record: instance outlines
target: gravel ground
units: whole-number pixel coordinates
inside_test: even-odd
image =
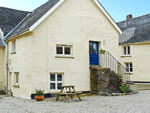
[[[38,102],[33,100],[27,100],[19,98],[13,97],[6,97],[1,95],[0,96],[2,96],[2,99],[0,99],[0,113],[150,113],[150,90],[146,90],[142,91],[139,91],[139,93],[131,95],[119,96],[96,96],[82,97],[83,102],[78,100],[80,99],[76,98],[72,99],[74,100],[69,99],[65,104],[63,101],[63,99],[58,99],[60,100],[56,101],[53,99],[47,99],[43,101]]]

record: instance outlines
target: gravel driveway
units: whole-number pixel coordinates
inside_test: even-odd
[[[63,99],[56,101],[54,99],[48,100],[46,100],[39,102],[32,100],[28,100],[12,97],[8,97],[2,96],[2,99],[0,99],[0,113],[150,113],[150,90],[145,90],[143,91],[139,91],[139,93],[131,95],[119,96],[105,96],[107,97],[101,96],[96,96],[82,97],[82,100],[84,101],[79,101],[78,98],[74,98],[73,101],[70,99],[65,103],[64,104]]]

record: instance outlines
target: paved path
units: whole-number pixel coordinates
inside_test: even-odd
[[[18,98],[10,97],[2,97],[2,99],[0,99],[0,113],[150,113],[150,90],[145,90],[143,91],[139,91],[139,93],[137,94],[121,96],[114,96],[108,97],[100,96],[96,96],[82,97],[82,100],[84,101],[79,101],[79,99],[77,98],[73,99],[73,101],[70,100],[65,103],[64,104],[63,99],[58,100],[60,101],[56,101],[53,99],[49,100],[45,100],[41,102],[39,102],[32,100],[27,100]]]

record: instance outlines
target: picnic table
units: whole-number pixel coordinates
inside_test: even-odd
[[[61,86],[61,91],[58,93],[57,94],[56,100],[57,102],[60,96],[64,96],[65,98],[64,97],[64,102],[66,102],[66,100],[70,97],[72,100],[73,98],[74,94],[75,95],[80,99],[78,100],[82,101],[79,95],[83,93],[82,92],[76,91],[74,87],[76,86],[70,85],[68,86]],[[64,92],[62,91],[66,88],[66,92]],[[68,92],[67,90],[68,88],[69,90]],[[72,88],[73,91],[71,91]]]

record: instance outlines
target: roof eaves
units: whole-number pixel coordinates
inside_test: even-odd
[[[122,31],[118,26],[114,20],[106,10],[98,0],[94,0],[94,1],[96,4],[102,11],[109,20],[118,31],[121,35],[122,33]]]
[[[17,36],[23,35],[24,34],[30,32],[28,27],[27,29],[23,30],[23,31],[13,35],[6,39],[5,40],[5,41],[15,38]]]
[[[23,22],[31,13],[28,13],[26,17],[13,29],[4,37],[5,39],[6,40],[10,38],[10,37],[14,37],[12,36],[9,37],[10,34]]]

